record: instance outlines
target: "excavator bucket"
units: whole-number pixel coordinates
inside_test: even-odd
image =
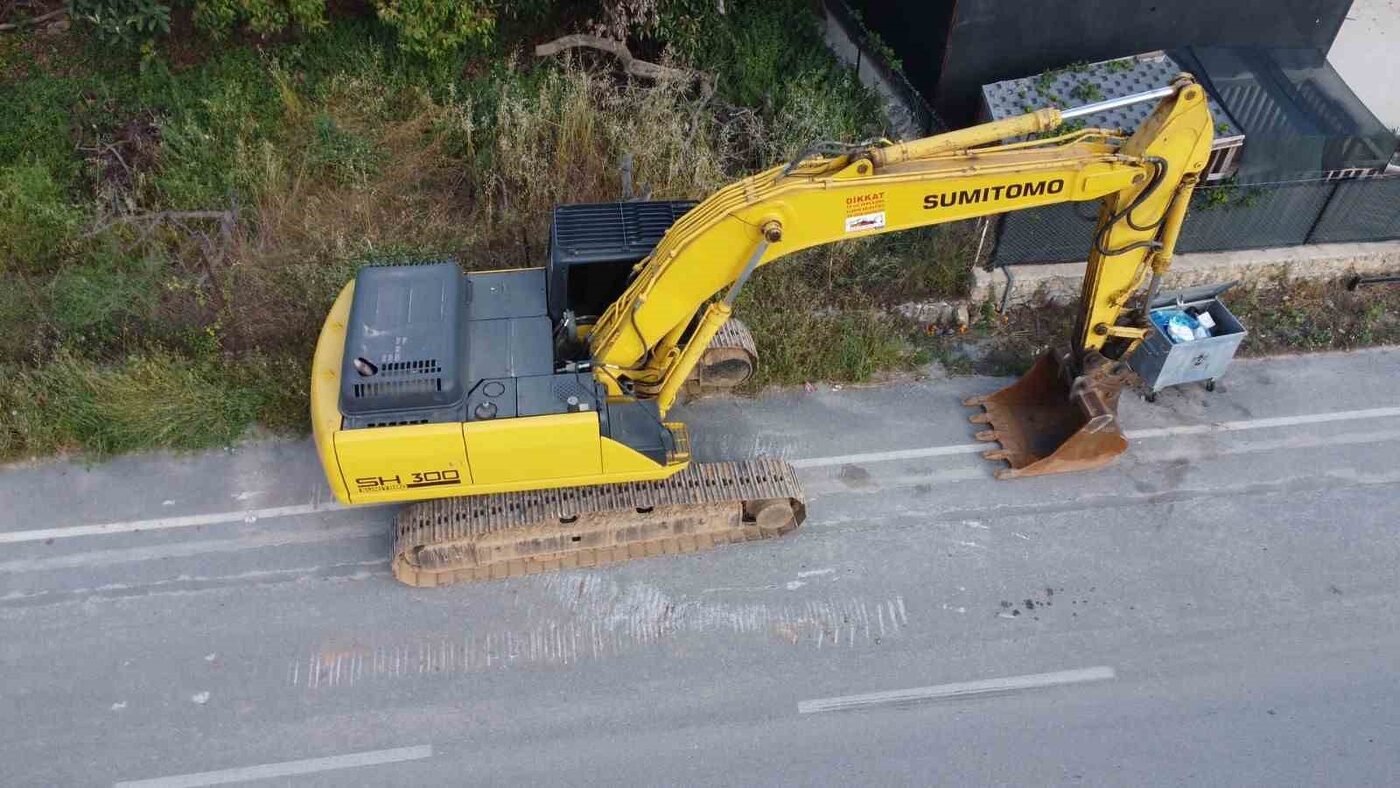
[[[1090,470],[1109,464],[1128,447],[1116,417],[1119,392],[1130,373],[1124,365],[1092,352],[1086,357],[1081,375],[1071,376],[1073,360],[1048,349],[1018,381],[990,395],[968,398],[966,405],[985,409],[970,420],[989,427],[976,435],[978,440],[999,443],[1001,448],[984,452],[987,459],[1008,461],[1010,467],[997,470],[996,477],[1002,479]]]

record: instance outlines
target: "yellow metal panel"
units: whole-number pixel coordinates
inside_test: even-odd
[[[339,404],[340,367],[343,354],[346,330],[354,288],[353,280],[343,288],[323,324],[315,350],[312,369],[310,399],[311,422],[317,451],[329,486],[336,499],[342,503],[352,503],[336,455],[334,437],[341,426],[342,420]]]
[[[462,425],[474,480],[483,485],[525,481],[537,482],[542,480],[595,476],[602,473],[599,425],[597,412],[585,412],[471,422]]]
[[[346,430],[335,433],[335,452],[353,503],[366,503],[424,499],[466,494],[472,482],[460,428],[457,423],[446,423]]]
[[[603,472],[610,476],[619,476],[626,480],[644,480],[665,478],[678,470],[686,464],[666,466],[657,464],[648,457],[625,445],[607,438],[601,438]]]

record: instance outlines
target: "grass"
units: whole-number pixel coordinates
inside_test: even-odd
[[[890,307],[904,302],[959,297],[967,294],[971,276],[969,262],[975,240],[970,225],[949,225],[856,240],[801,252],[761,269],[739,299],[736,313],[753,331],[761,359],[752,387],[795,384],[812,381],[866,382],[888,372],[908,371],[928,362],[933,351],[919,327],[891,312]]]
[[[293,433],[305,429],[307,361],[325,309],[360,265],[383,260],[453,257],[470,269],[539,265],[544,259],[550,210],[555,203],[617,199],[621,157],[634,156],[634,181],[657,198],[699,197],[736,177],[792,156],[814,139],[859,140],[883,134],[881,105],[826,53],[808,6],[800,0],[734,2],[713,24],[677,25],[646,44],[649,56],[713,74],[714,95],[690,85],[623,82],[604,58],[533,60],[527,46],[558,31],[519,30],[497,42],[490,56],[429,63],[409,58],[374,21],[336,22],[320,33],[268,44],[173,42],[170,54],[147,62],[101,49],[77,36],[0,36],[0,272],[13,283],[0,294],[0,459],[74,450],[100,454],[146,448],[185,449],[227,444],[256,423]],[[907,326],[878,310],[912,294],[965,290],[965,273],[952,264],[962,236],[932,232],[809,251],[758,276],[742,312],[756,331],[768,383],[815,379],[864,380],[923,360]]]
[[[1240,351],[1251,356],[1293,351],[1348,350],[1375,345],[1400,344],[1400,285],[1384,284],[1347,291],[1341,282],[1300,282],[1279,286],[1238,289],[1224,296],[1228,305],[1250,332]]]
[[[97,455],[143,448],[189,449],[228,444],[242,436],[250,423],[266,413],[276,418],[283,397],[276,392],[279,374],[267,365],[229,368],[207,361],[196,361],[168,354],[130,357],[117,364],[101,365],[65,352],[39,368],[5,369],[0,387],[0,405],[8,416],[0,425],[0,454],[11,457],[39,455],[77,448]]]
[[[318,34],[268,44],[177,42],[168,56],[141,65],[68,36],[0,35],[0,272],[10,285],[0,289],[0,460],[74,450],[98,454],[148,448],[188,449],[228,444],[254,424],[289,433],[306,430],[307,363],[324,311],[359,266],[370,262],[452,257],[474,270],[541,264],[553,204],[617,199],[621,157],[634,156],[634,181],[658,198],[696,198],[735,178],[793,156],[814,139],[862,140],[883,134],[881,104],[828,56],[804,0],[730,0],[726,14],[702,24],[685,17],[644,43],[647,56],[713,74],[715,94],[688,84],[625,82],[605,57],[534,61],[527,46],[558,31],[519,29],[497,41],[491,54],[430,64],[405,55],[373,21],[336,22]],[[965,337],[932,336],[890,313],[893,304],[966,295],[974,236],[966,226],[945,226],[809,249],[757,273],[737,309],[753,330],[763,359],[756,385],[873,380],[938,359],[951,371],[1018,373],[1045,343],[1063,338],[1071,319],[1068,309],[1020,310],[1003,323],[988,311]],[[1245,351],[1336,348],[1400,341],[1394,288],[1346,294],[1332,288],[1239,293],[1230,300],[1254,334]]]

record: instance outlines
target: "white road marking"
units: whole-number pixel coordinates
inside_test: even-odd
[[[984,443],[967,444],[852,454],[810,458],[793,459],[788,461],[794,468],[817,468],[841,465],[913,459],[973,453],[978,453],[989,449],[991,445]]]
[[[228,539],[181,540],[136,547],[88,550],[83,552],[66,552],[43,558],[32,558],[0,561],[0,575],[103,566],[227,552],[240,552],[271,547],[279,548],[358,539],[382,539],[386,534],[383,522],[340,522],[308,531],[279,530],[263,534],[251,534]]]
[[[17,531],[0,532],[0,545],[56,539],[174,529],[245,522],[250,523],[262,519],[288,517],[343,510],[347,508],[335,502],[321,502],[268,508],[140,520]],[[1147,429],[1125,432],[1129,440],[1242,431],[1379,418],[1400,417],[1400,406],[1299,415]],[[990,443],[972,443],[955,445],[795,459],[788,461],[796,468],[819,468],[843,465],[979,453],[990,448]]]
[[[946,699],[958,699],[1064,685],[1109,680],[1116,677],[1113,667],[1098,666],[1082,669],[939,685],[933,686],[809,700],[798,702],[798,712],[802,714],[849,710],[885,705],[896,705]]]
[[[1199,424],[1126,431],[1125,435],[1129,440],[1176,436],[1234,432],[1251,430],[1400,416],[1400,406],[1357,410]],[[890,451],[840,455],[789,460],[790,464],[797,468],[818,468],[842,465],[924,458],[983,452],[994,447],[991,443],[975,443]]]
[[[423,759],[432,757],[433,751],[431,744],[399,748],[362,752],[343,755],[284,762],[142,780],[118,782],[113,788],[188,788],[291,776]]]
[[[1357,420],[1373,418],[1383,418],[1400,416],[1400,406],[1347,411],[1231,421],[1200,425],[1180,425],[1171,427],[1126,431],[1127,439],[1137,439],[1224,432],[1230,432]]]
[[[348,508],[334,502],[326,502],[285,506],[252,510],[214,513],[76,526],[70,526],[22,531],[0,532],[0,544],[40,541],[51,539],[175,529],[202,526],[255,521],[261,519],[296,516],[339,510]]]

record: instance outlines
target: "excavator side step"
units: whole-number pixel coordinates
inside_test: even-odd
[[[407,505],[398,513],[392,570],[396,578],[409,585],[429,587],[464,581],[497,579],[579,567],[588,567],[638,558],[693,552],[728,543],[773,538],[794,530],[805,518],[805,497],[793,468],[786,461],[766,458],[739,462],[695,463],[666,480],[440,499]]]

